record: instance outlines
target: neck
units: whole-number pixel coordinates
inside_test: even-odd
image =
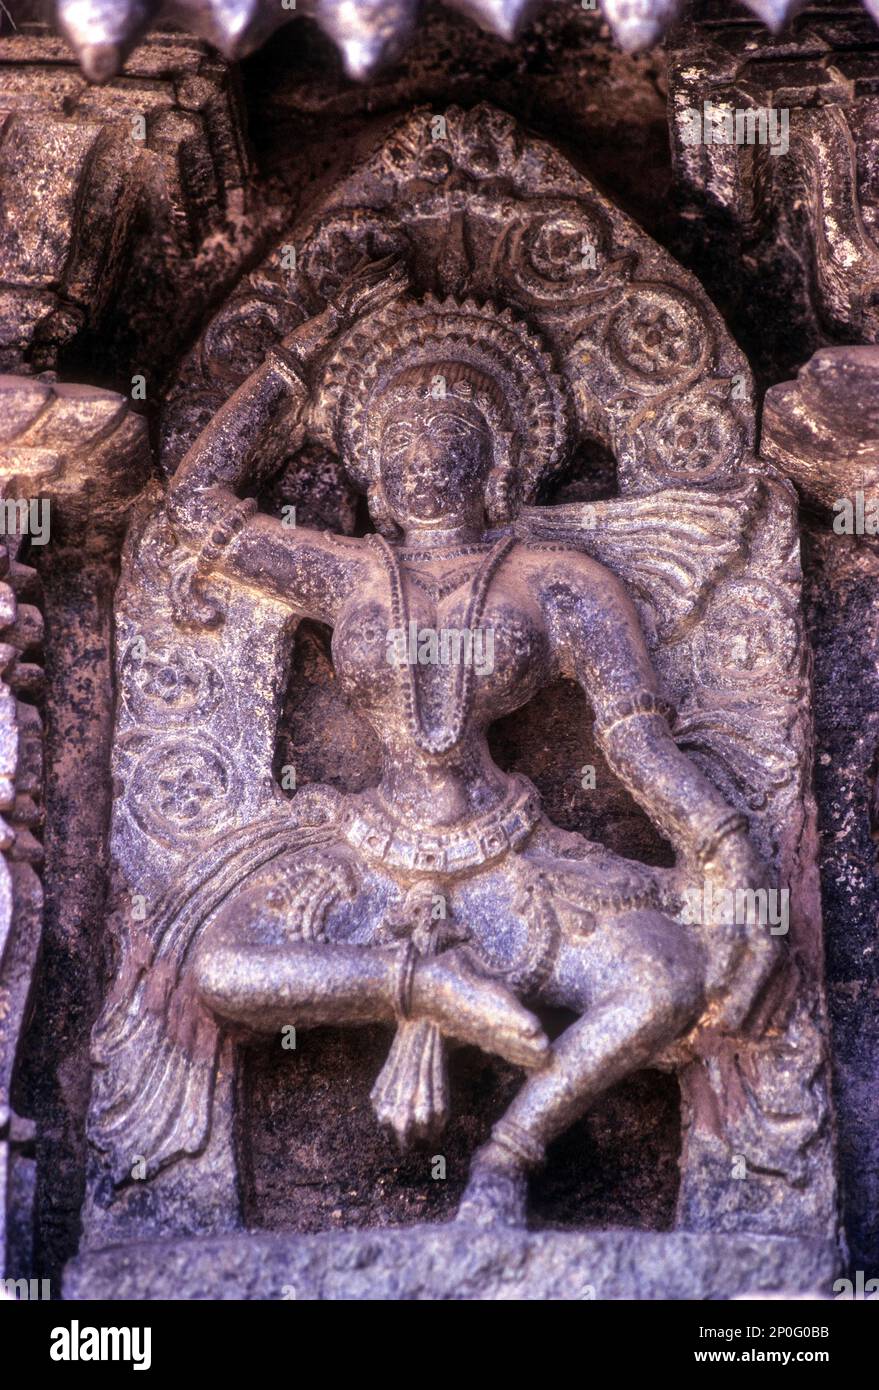
[[[483,537],[482,530],[471,523],[463,522],[455,525],[439,525],[435,527],[423,524],[411,525],[405,528],[402,543],[405,548],[425,550],[432,549],[437,550],[481,541]]]

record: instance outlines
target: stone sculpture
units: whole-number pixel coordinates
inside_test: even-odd
[[[372,120],[358,111],[339,154],[304,161],[259,170],[274,137],[249,150],[241,121],[255,94],[194,39],[160,30],[110,79],[159,8],[109,5],[58,10],[97,89],[89,89],[57,40],[31,27],[10,41],[0,170],[21,214],[0,235],[9,255],[0,306],[0,470],[3,512],[0,953],[0,1173],[6,1265],[47,1261],[29,1240],[55,1241],[67,1297],[279,1297],[292,1282],[299,1297],[581,1297],[585,1268],[596,1296],[709,1298],[827,1290],[841,1267],[812,764],[811,655],[804,628],[797,486],[810,507],[826,508],[875,470],[875,346],[827,344],[847,324],[869,340],[871,304],[845,259],[846,229],[816,248],[808,363],[759,402],[747,360],[703,286],[570,160],[499,107],[516,105],[498,77],[499,103],[418,106],[434,75],[403,90],[391,72]],[[434,1161],[460,1118],[465,1067],[486,1067],[479,1115],[454,1132],[460,1171],[439,1219],[331,1223],[294,1210],[293,1230],[255,1216],[253,1172],[267,1123],[288,1143],[279,1115],[254,1119],[266,1055],[293,1037],[287,1094],[308,1064],[321,1078],[317,1111],[345,1141]],[[559,1232],[535,1216],[535,1176],[584,1117],[637,1078],[675,1094],[666,1217]],[[732,87],[754,56],[731,20],[710,30],[734,57],[697,72],[678,28],[670,79],[672,155],[691,218],[703,194],[731,209],[743,245],[759,184],[792,220],[791,179],[807,168],[833,234],[832,111],[797,102],[787,165],[772,151],[698,149],[681,137],[683,107]],[[315,7],[357,77],[398,53],[409,10]],[[563,689],[594,761],[561,770],[549,734],[521,761],[497,733],[552,707]],[[36,1078],[49,1025],[33,1019],[34,988],[56,1017],[73,996],[79,1049],[58,1071],[62,1135]],[[254,2],[227,33],[212,6],[177,6],[162,13],[239,55],[289,17]],[[608,4],[623,46],[648,45],[677,8]],[[325,1052],[367,1035],[375,1070],[344,1097]],[[872,129],[867,98],[848,111],[852,188]],[[459,6],[510,37],[539,7]],[[302,646],[322,654],[321,700],[299,711]],[[52,510],[50,547],[28,531],[35,497]],[[75,1179],[47,1177],[53,1152],[73,1151]],[[588,814],[566,815],[559,785],[586,792]],[[296,93],[297,122],[322,113],[308,88]],[[86,957],[85,984],[59,984],[65,965]],[[827,36],[811,10],[800,25],[810,44]],[[798,73],[786,40],[761,42]],[[118,391],[93,387],[119,359]],[[753,360],[779,360],[771,335]]]
[[[420,8],[415,0],[357,0],[354,4],[330,0],[304,0],[278,5],[269,0],[147,0],[57,0],[57,24],[72,45],[91,81],[104,81],[116,74],[130,50],[152,24],[161,21],[177,24],[216,45],[227,57],[236,58],[251,52],[273,32],[299,15],[311,17],[337,46],[349,77],[365,80],[379,68],[399,58],[418,21]],[[601,0],[601,12],[620,47],[634,53],[656,44],[675,23],[683,8],[681,0]],[[445,0],[449,7],[501,38],[512,42],[547,6],[539,0]],[[746,7],[774,33],[785,29],[804,7],[804,0],[743,0]],[[582,10],[599,12],[598,0],[583,0]],[[876,19],[875,0],[863,0],[869,15]],[[731,20],[740,18],[733,7]]]

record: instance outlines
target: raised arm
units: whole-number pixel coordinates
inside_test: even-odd
[[[217,506],[235,500],[236,490],[244,484],[249,461],[255,447],[266,434],[270,424],[281,411],[290,415],[293,448],[304,433],[300,418],[308,399],[308,387],[288,339],[288,345],[270,348],[264,360],[223,405],[202,431],[182,460],[169,486],[168,506],[175,525],[187,536],[198,535],[216,514]]]
[[[218,411],[183,458],[169,487],[168,510],[179,539],[194,551],[189,582],[197,585],[217,570],[288,604],[292,611],[332,623],[340,601],[358,579],[366,563],[362,546],[306,528],[288,525],[258,511],[255,500],[240,497],[255,449],[279,414],[288,417],[293,450],[304,438],[303,417],[309,394],[304,365],[338,325],[339,309],[333,308],[303,326],[267,353],[265,359]]]
[[[338,335],[359,316],[401,293],[409,282],[404,266],[388,259],[359,266],[333,303],[268,351],[264,360],[214,416],[182,460],[169,487],[168,512],[180,540],[194,551],[193,560],[180,575],[175,600],[183,610],[210,573],[218,570],[284,602],[301,615],[333,623],[341,600],[364,578],[369,561],[367,548],[355,541],[283,523],[258,512],[255,500],[240,497],[255,448],[279,413],[287,414],[293,450],[303,441],[311,370]]]

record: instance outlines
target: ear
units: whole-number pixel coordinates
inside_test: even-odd
[[[377,479],[370,484],[367,495],[369,512],[377,531],[387,539],[396,539],[401,535],[401,531],[391,512],[381,480]]]

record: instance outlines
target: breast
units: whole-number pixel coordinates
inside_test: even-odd
[[[501,603],[489,604],[473,630],[466,627],[466,605],[458,603],[442,604],[439,610],[410,612],[409,630],[394,630],[387,608],[380,601],[370,600],[348,606],[334,631],[332,646],[333,662],[342,688],[353,704],[366,711],[378,712],[385,709],[395,720],[400,713],[400,682],[414,672],[423,712],[433,723],[443,705],[448,711],[454,698],[459,666],[472,667],[474,719],[482,725],[524,704],[549,678],[548,646],[538,615]]]
[[[539,615],[530,613],[526,608],[513,608],[507,604],[488,605],[480,625],[482,632],[482,649],[490,655],[491,661],[483,661],[483,669],[475,665],[474,712],[481,722],[487,722],[520,707],[530,699],[550,678],[550,656],[547,638]]]
[[[399,675],[392,663],[394,640],[389,611],[379,600],[370,600],[346,605],[333,631],[331,649],[334,668],[342,689],[355,705],[365,709],[375,709],[388,699],[397,696]]]

